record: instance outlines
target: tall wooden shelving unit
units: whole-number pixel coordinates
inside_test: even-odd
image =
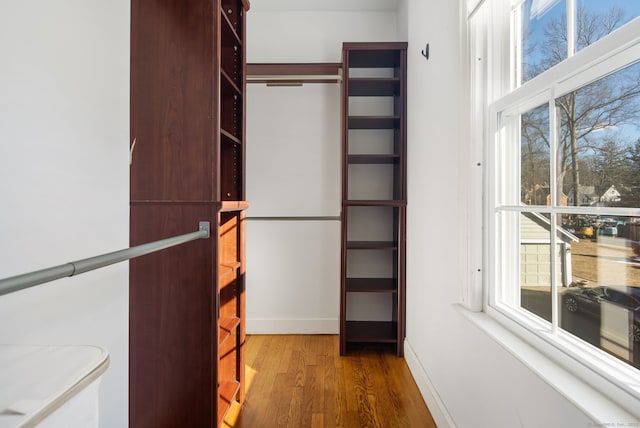
[[[130,193],[130,242],[132,246],[195,231],[202,220],[210,223],[211,238],[196,241],[132,260],[130,264],[130,354],[129,427],[218,427],[233,401],[242,403],[244,396],[245,303],[244,299],[245,251],[245,159],[244,150],[245,80],[245,24],[248,0],[131,0],[131,138],[135,145],[132,150]]]
[[[394,346],[397,355],[402,357],[405,326],[405,239],[407,194],[406,189],[406,56],[407,42],[392,42],[388,43],[343,43],[343,64],[342,197],[341,303],[340,318],[340,353],[345,354],[351,346],[366,344],[385,344]]]

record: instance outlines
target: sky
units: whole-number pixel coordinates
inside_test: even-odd
[[[525,0],[525,17],[533,21],[531,25],[542,26],[550,19],[562,15],[566,10],[566,0]],[[640,0],[576,0],[577,8],[585,7],[594,12],[603,12],[615,6],[625,11],[629,18],[640,16]]]
[[[566,15],[566,10],[567,0],[525,0],[522,5],[523,9],[523,25],[525,32],[529,31],[529,36],[525,43],[523,52],[529,52],[530,58],[524,58],[524,62],[532,64],[539,61],[535,58],[540,55],[538,52],[528,50],[527,47],[535,43],[538,44],[544,35],[544,29],[549,21]],[[640,0],[576,0],[576,6],[578,9],[585,7],[592,13],[604,13],[614,6],[619,8],[625,11],[625,22],[635,17],[640,16]]]

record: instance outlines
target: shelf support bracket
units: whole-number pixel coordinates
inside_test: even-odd
[[[210,223],[207,221],[202,221],[200,222],[199,223],[199,231],[206,231],[207,233],[206,237],[203,239],[208,239],[210,236]]]

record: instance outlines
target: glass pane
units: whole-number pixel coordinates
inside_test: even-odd
[[[590,84],[556,100],[559,129],[557,152],[557,182],[558,206],[597,206],[640,207],[640,112],[640,64],[635,64]]]
[[[521,307],[550,322],[551,322],[551,254],[550,224],[549,217],[539,213],[533,212],[529,213],[521,213],[519,221],[520,227],[520,297]]]
[[[561,304],[560,313],[561,327],[584,340],[634,366],[640,369],[640,217],[605,217],[564,215],[562,221],[568,230],[580,223],[584,227],[591,227],[593,234],[580,237],[567,235],[566,268],[562,273],[568,280],[560,290]]]
[[[546,104],[529,111],[521,116],[521,148],[520,152],[521,190],[521,201],[528,205],[548,205],[550,176],[549,115],[549,108]]]
[[[522,4],[519,11],[521,20],[521,57],[521,77],[522,84],[567,58],[567,50],[568,30],[566,9],[567,5],[567,0],[525,0]],[[640,15],[640,2],[636,0],[577,0],[574,26],[575,30],[575,52],[580,50],[619,28],[634,18]]]
[[[529,80],[563,60],[567,58],[566,15],[566,0],[525,0],[521,7],[521,17],[522,21],[521,36],[522,43],[521,48],[521,79],[523,83]]]
[[[620,27],[634,18],[640,15],[640,2],[636,0],[577,0],[576,25],[576,50],[579,50],[591,44]]]

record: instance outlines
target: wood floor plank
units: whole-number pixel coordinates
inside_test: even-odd
[[[248,382],[245,403],[235,420],[227,421],[225,428],[289,427],[293,428],[340,427],[344,428],[411,427],[435,428],[435,424],[410,373],[404,359],[396,357],[394,350],[364,349],[350,351],[347,356],[339,356],[339,337],[331,335],[247,335],[245,357]]]
[[[327,356],[326,364],[323,369],[324,382],[325,386],[323,393],[325,399],[323,419],[327,427],[333,422],[335,426],[345,426],[346,422],[346,398],[344,386],[344,380],[341,375],[340,369],[336,367],[335,361],[340,359],[339,354]],[[339,349],[333,349],[339,352]]]
[[[245,396],[245,401],[243,409],[238,420],[241,421],[245,415],[249,415],[247,427],[254,426],[259,426],[260,421],[265,420],[270,420],[274,421],[277,414],[277,407],[275,410],[271,404],[272,399],[271,395],[276,395],[278,391],[274,387],[281,362],[279,357],[282,357],[284,349],[286,343],[282,341],[266,340],[268,337],[264,336],[265,340],[260,345],[260,349],[251,367],[256,371],[254,381],[251,389],[246,390],[254,393],[249,397]],[[247,347],[250,348],[253,344],[253,338],[247,336]]]
[[[398,404],[394,397],[394,392],[392,388],[389,388],[389,373],[387,361],[384,354],[380,352],[371,353],[371,358],[362,359],[364,372],[369,374],[367,387],[372,410],[376,417],[376,420],[379,425],[384,426],[382,422],[383,417],[388,420],[392,419],[397,420],[400,418],[396,411]]]
[[[291,336],[283,336],[276,338],[279,340],[275,341],[279,344],[278,353],[273,355],[278,355],[278,373],[285,373],[291,370],[289,366],[294,348]]]

